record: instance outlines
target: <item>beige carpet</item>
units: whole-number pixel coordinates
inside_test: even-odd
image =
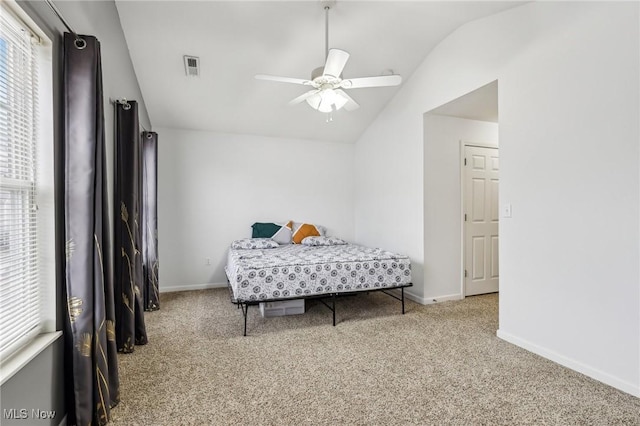
[[[343,298],[338,301],[337,327],[331,327],[331,312],[317,301],[308,301],[305,315],[263,319],[255,306],[250,309],[247,338],[242,336],[242,314],[229,301],[227,289],[162,294],[160,311],[145,314],[150,344],[136,347],[134,354],[119,355],[122,401],[112,412],[115,425],[236,425],[253,424],[276,425],[520,425],[640,425],[640,400],[553,363],[496,338],[498,295],[477,296],[460,301],[427,306],[407,302],[407,315],[400,315],[400,302],[380,293]]]

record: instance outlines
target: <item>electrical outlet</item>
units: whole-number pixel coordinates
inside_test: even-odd
[[[205,258],[205,264],[206,266],[210,266],[211,264],[211,258]]]

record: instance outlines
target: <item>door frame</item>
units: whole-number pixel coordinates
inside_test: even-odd
[[[465,156],[465,147],[467,146],[499,149],[499,144],[495,142],[473,142],[465,140],[459,140],[460,189],[460,201],[461,209],[460,213],[461,233],[461,252],[460,283],[460,299],[466,298],[465,272],[466,256],[466,247],[465,243],[466,239],[466,229],[464,217],[466,208],[465,199],[465,187],[466,169],[464,164]]]

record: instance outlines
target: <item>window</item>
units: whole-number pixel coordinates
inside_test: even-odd
[[[41,330],[42,319],[41,286],[42,274],[40,238],[41,224],[38,223],[41,216],[38,211],[39,169],[39,139],[42,135],[38,121],[40,84],[38,79],[39,49],[38,45],[39,39],[24,23],[5,7],[3,2],[0,18],[0,359],[4,359],[37,335]]]

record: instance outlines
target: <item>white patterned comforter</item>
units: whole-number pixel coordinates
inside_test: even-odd
[[[230,249],[225,270],[235,299],[240,302],[273,299],[294,298],[319,294],[360,291],[374,289],[404,286],[411,283],[411,265],[409,257],[374,248],[369,248],[357,245],[309,246],[293,244],[273,249]]]

